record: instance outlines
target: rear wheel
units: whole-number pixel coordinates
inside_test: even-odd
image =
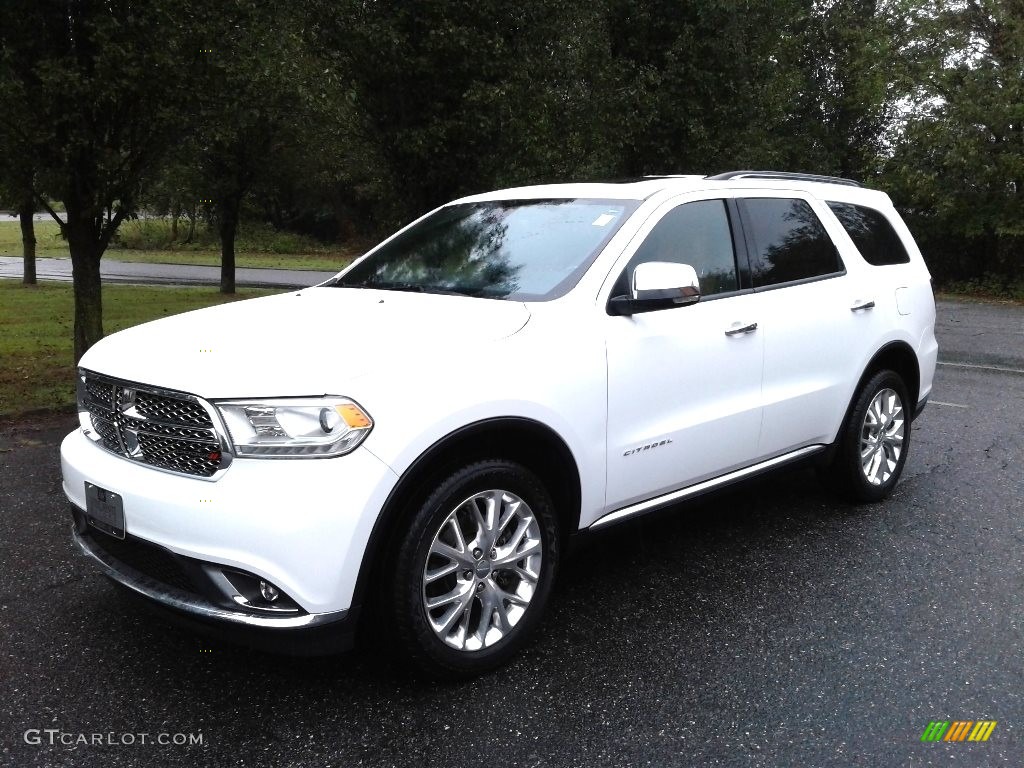
[[[400,544],[394,564],[388,610],[399,650],[416,671],[435,678],[458,678],[478,674],[505,663],[526,643],[541,618],[551,589],[559,555],[556,518],[549,494],[535,475],[522,465],[493,459],[466,466],[440,483],[420,506]]]
[[[882,500],[892,492],[901,474],[907,458],[911,428],[911,422],[906,388],[901,376],[890,370],[882,370],[873,375],[860,390],[838,439],[838,449],[830,472],[841,490],[857,502],[872,502]]]

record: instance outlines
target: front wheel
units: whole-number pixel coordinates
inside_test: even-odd
[[[911,421],[905,384],[898,374],[890,370],[882,370],[873,375],[859,391],[847,420],[838,438],[838,450],[830,471],[841,489],[854,500],[860,502],[875,502],[886,498],[893,490],[901,474],[907,458],[911,428]]]
[[[465,466],[440,483],[418,508],[399,546],[394,566],[389,602],[391,624],[401,652],[417,671],[433,678],[460,678],[480,673],[503,664],[527,642],[543,614],[556,570],[559,552],[557,522],[549,494],[536,476],[522,465],[492,459]]]

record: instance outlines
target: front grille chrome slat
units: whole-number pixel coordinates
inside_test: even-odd
[[[149,438],[178,442],[192,443],[206,445],[212,444],[209,436],[180,436],[151,431],[145,428],[139,427],[137,431],[140,437],[144,435]]]
[[[169,424],[182,424],[208,428],[212,428],[213,424],[207,412],[198,402],[191,402],[162,396],[158,396],[136,389],[135,408],[143,417]]]
[[[211,430],[185,427],[125,415],[123,420],[128,428],[156,436],[161,436],[176,439],[208,441]]]
[[[220,458],[219,444],[215,442],[201,443],[190,441],[172,440],[160,437],[153,437],[144,433],[138,433],[138,440],[140,448],[141,462],[191,475],[211,476],[218,470]],[[211,460],[210,456],[216,456]]]
[[[100,437],[104,447],[113,452],[122,453],[123,449],[119,440],[116,427],[113,421],[113,415],[109,413],[104,412],[103,416],[107,416],[111,418],[105,418],[100,416],[95,413],[91,413],[91,422],[97,433]]]
[[[171,472],[210,479],[227,467],[230,455],[207,406],[198,397],[112,378],[81,370],[82,383],[80,407],[89,413],[90,420],[103,448],[124,458]]]
[[[101,383],[95,379],[86,378],[85,385],[85,391],[89,399],[97,406],[108,412],[112,413],[115,409],[115,401],[113,389],[109,386]]]

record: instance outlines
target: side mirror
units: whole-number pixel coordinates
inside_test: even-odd
[[[626,315],[690,305],[699,301],[701,295],[698,276],[691,265],[668,262],[646,262],[636,266],[631,277],[631,291],[629,296],[615,296],[609,302],[609,313],[615,315]]]

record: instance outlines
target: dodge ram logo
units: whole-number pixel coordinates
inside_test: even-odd
[[[123,387],[116,391],[118,411],[114,414],[115,424],[118,430],[125,454],[131,457],[138,456],[141,452],[137,430],[130,427],[131,420],[136,402],[136,389]]]

